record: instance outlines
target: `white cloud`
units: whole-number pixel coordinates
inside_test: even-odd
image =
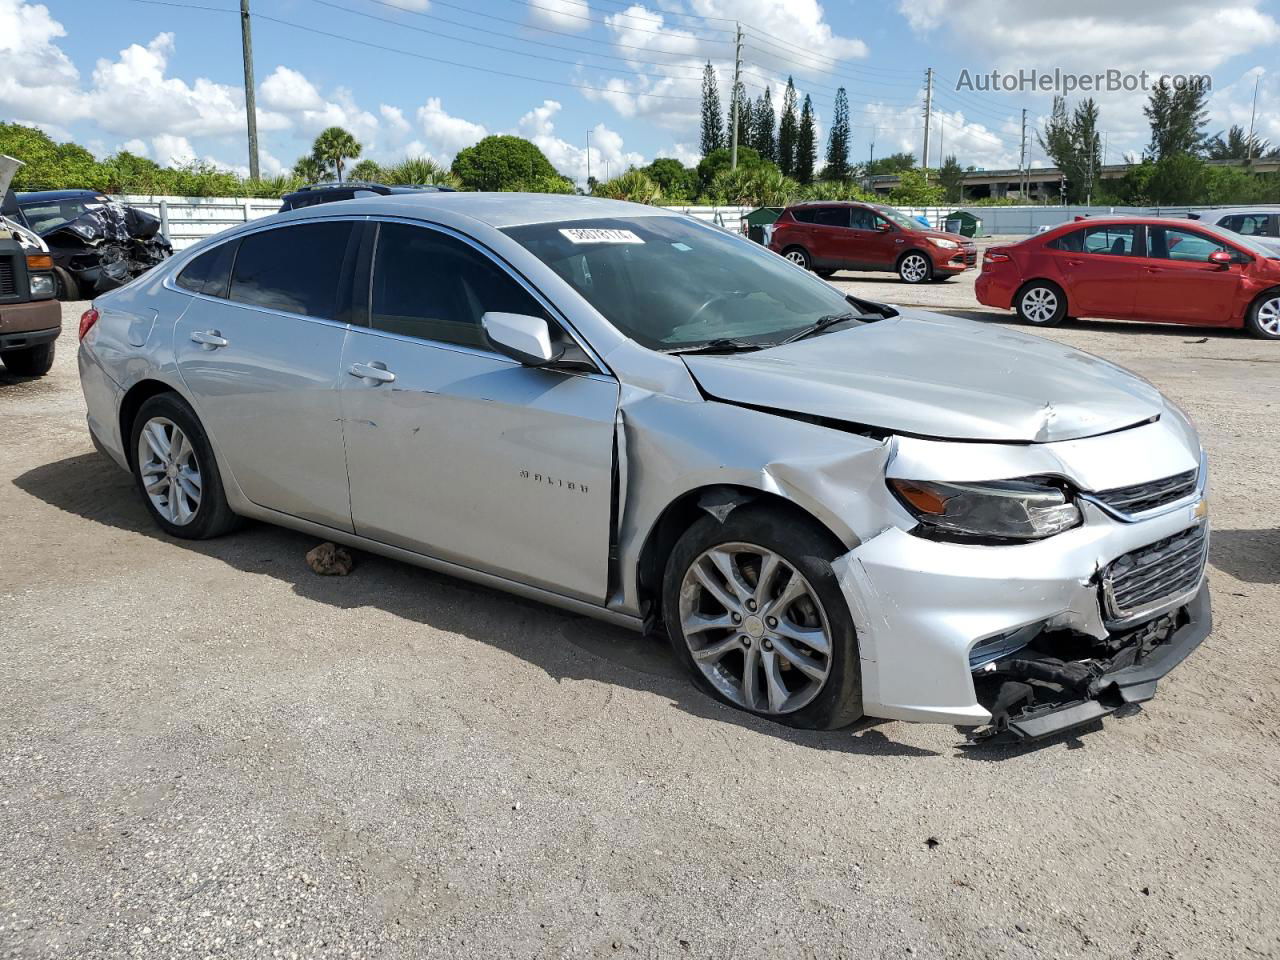
[[[284,112],[294,112],[323,109],[325,101],[317,89],[302,73],[280,65],[259,85],[260,102],[269,107]]]
[[[547,100],[523,115],[518,123],[517,132],[538,146],[557,170],[575,180],[585,182],[589,165],[591,174],[602,181],[607,175],[616,176],[631,166],[638,166],[644,163],[643,155],[625,150],[622,135],[600,123],[591,130],[589,164],[586,144],[576,145],[556,136],[553,118],[563,107],[558,101]]]
[[[84,115],[87,109],[79,89],[80,74],[70,60],[54,41],[66,35],[63,25],[52,18],[46,6],[28,4],[20,0],[0,0],[0,114],[32,121],[65,125]]]
[[[460,150],[477,142],[489,134],[484,126],[449,114],[445,111],[440,98],[434,96],[418,109],[416,116],[420,127],[424,135],[428,153],[434,158],[447,162]]]
[[[150,150],[146,142],[138,138],[134,138],[128,140],[121,145],[120,149],[137,156],[146,157],[150,157]]]
[[[155,161],[164,166],[183,166],[196,160],[197,154],[194,148],[188,139],[184,137],[165,134],[156,136],[152,140]]]
[[[588,29],[591,25],[589,21],[591,9],[585,0],[528,0],[530,18],[535,22],[561,30],[580,31]]]

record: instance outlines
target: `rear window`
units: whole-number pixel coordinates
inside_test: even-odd
[[[1075,253],[1084,253],[1104,255],[1133,256],[1138,252],[1137,240],[1139,227],[1129,224],[1103,224],[1075,230],[1060,236],[1046,245],[1050,248]]]
[[[805,223],[815,223],[818,210],[814,208],[807,208],[805,209],[796,209],[792,211],[792,215],[795,220]]]
[[[180,272],[176,281],[177,285],[191,292],[222,298],[227,297],[232,265],[239,242],[233,241],[218,246],[198,256]]]
[[[849,227],[849,208],[839,207],[818,208],[815,223],[819,225],[841,227]]]
[[[230,291],[230,300],[255,306],[309,316],[330,319],[337,314],[339,287],[348,250],[352,239],[353,225],[349,220],[295,225],[255,233],[243,238],[235,262]]]

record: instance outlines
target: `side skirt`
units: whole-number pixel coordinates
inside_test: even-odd
[[[306,533],[382,556],[431,570],[568,611],[597,619],[638,632],[643,631],[643,619],[540,588],[390,545],[241,501],[236,505],[236,511],[245,517]]]

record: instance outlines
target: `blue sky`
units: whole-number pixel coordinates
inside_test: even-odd
[[[776,104],[788,73],[813,97],[824,134],[836,86],[846,86],[851,100],[854,159],[865,159],[874,136],[877,155],[904,149],[921,152],[923,75],[929,65],[937,71],[933,146],[982,168],[1017,166],[1021,108],[1027,108],[1032,132],[1050,110],[1050,93],[956,91],[961,72],[1020,71],[1207,73],[1213,76],[1212,132],[1235,122],[1248,127],[1255,80],[1261,77],[1257,129],[1280,144],[1280,79],[1268,69],[1280,51],[1280,13],[1274,0],[1224,0],[1216,5],[1186,0],[1051,0],[904,0],[897,2],[786,0],[267,0],[252,0],[259,116],[264,172],[277,172],[305,152],[314,133],[333,122],[349,127],[379,161],[424,153],[444,162],[486,133],[519,133],[536,141],[561,171],[580,180],[585,175],[587,131],[592,131],[591,171],[598,176],[664,155],[697,158],[699,70],[708,58],[716,64],[727,104],[735,20],[743,23],[745,78],[753,98],[769,84]],[[168,164],[195,157],[242,169],[246,162],[239,26],[234,0],[172,0],[172,6],[126,0],[0,0],[0,118],[38,124],[59,139],[73,138],[102,155],[126,147]],[[1143,93],[1099,94],[1111,162],[1144,146]],[[1045,162],[1029,134],[1031,161]]]

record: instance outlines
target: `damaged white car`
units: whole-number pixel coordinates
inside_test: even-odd
[[[1148,383],[1101,359],[1016,331],[854,300],[755,244],[658,208],[577,196],[441,193],[329,204],[258,221],[214,237],[96,302],[81,323],[80,371],[95,442],[134,477],[154,520],[170,535],[201,539],[230,531],[242,516],[272,522],[638,628],[664,629],[690,673],[722,702],[796,726],[831,729],[864,715],[952,724],[1029,739],[1068,728],[1153,696],[1156,684],[1208,635],[1206,462],[1189,419]]]

